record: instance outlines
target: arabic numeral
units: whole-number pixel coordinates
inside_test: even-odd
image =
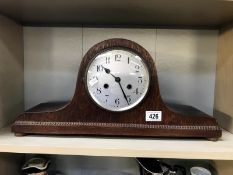
[[[120,99],[118,98],[116,99],[115,100],[115,104],[118,105],[120,104]]]
[[[151,114],[150,113],[149,118],[154,119],[158,119],[159,118],[158,114]]]
[[[127,99],[128,103],[131,103],[132,100],[130,95],[127,95]]]
[[[138,77],[138,83],[141,84],[143,82],[142,77]]]
[[[101,94],[102,90],[101,92],[101,88],[97,87],[97,94]]]
[[[121,55],[120,54],[116,54],[115,57],[115,61],[121,61]]]
[[[97,65],[97,72],[102,72],[103,70],[103,66],[99,65]]]
[[[140,68],[140,66],[139,65],[135,65],[135,70],[136,68],[135,72],[138,73]]]
[[[106,57],[106,64],[109,64],[110,62],[110,57]]]
[[[108,100],[109,95],[105,95],[106,98],[105,101],[107,104]]]
[[[98,77],[97,76],[93,76],[92,79],[93,81],[94,79],[98,80]]]
[[[136,93],[134,94],[138,95],[139,91],[137,87],[133,93]]]

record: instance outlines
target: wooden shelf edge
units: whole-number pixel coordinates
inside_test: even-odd
[[[161,139],[157,138],[153,139],[137,138],[117,138],[91,137],[71,136],[67,137],[61,136],[36,136],[30,135],[22,137],[17,137],[11,132],[9,127],[0,130],[0,152],[17,153],[25,153],[48,154],[71,155],[99,156],[126,157],[150,157],[167,158],[190,159],[199,159],[222,160],[233,160],[233,135],[227,131],[223,131],[223,137],[219,141],[215,142],[197,139]]]

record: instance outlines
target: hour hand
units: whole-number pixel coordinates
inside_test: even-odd
[[[117,81],[116,78],[117,79],[119,78],[115,76],[111,73],[110,69],[106,68],[105,67],[101,65],[105,71],[106,73],[111,75],[115,78],[115,81]]]
[[[104,69],[107,74],[110,74],[110,69],[106,68],[102,65],[101,65],[103,69]]]

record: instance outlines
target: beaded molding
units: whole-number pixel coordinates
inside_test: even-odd
[[[142,124],[124,123],[103,123],[85,122],[44,122],[26,121],[17,121],[13,124],[20,126],[58,126],[62,127],[67,126],[80,127],[84,126],[93,127],[113,127],[122,128],[127,127],[132,128],[136,128],[155,129],[167,129],[186,130],[221,130],[220,127],[216,126],[198,126],[188,125],[184,126],[172,125],[150,125]]]

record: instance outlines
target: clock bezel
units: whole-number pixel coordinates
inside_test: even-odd
[[[146,97],[150,88],[150,84],[151,76],[149,67],[144,58],[139,53],[132,49],[126,47],[120,46],[116,46],[118,47],[109,47],[102,50],[93,56],[89,61],[86,68],[84,81],[85,85],[85,88],[87,92],[88,96],[96,105],[102,109],[107,110],[105,111],[116,112],[125,112],[135,108],[136,107],[141,103],[143,102]],[[108,109],[101,105],[101,103],[98,103],[92,96],[88,88],[88,82],[87,77],[88,71],[92,63],[98,56],[102,54],[114,50],[122,50],[136,55],[139,56],[140,60],[145,67],[145,69],[148,74],[148,87],[147,85],[146,93],[142,96],[140,96],[134,104],[133,106],[123,107],[124,108],[119,108],[119,110],[114,110]]]

